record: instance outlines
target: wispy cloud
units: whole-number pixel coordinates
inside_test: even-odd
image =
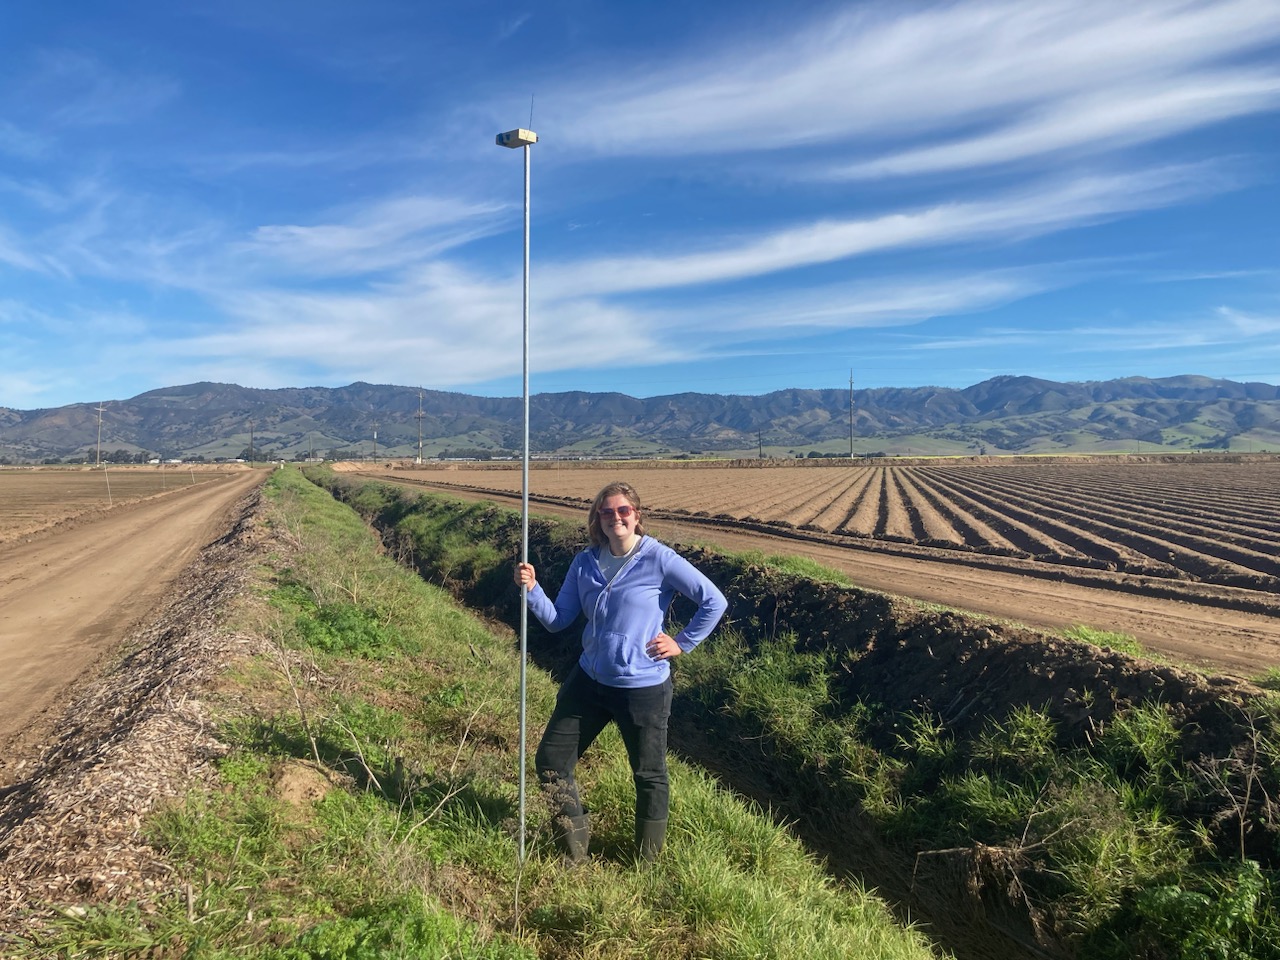
[[[1041,344],[1053,337],[1047,337],[1043,331],[1008,329],[985,329],[972,335],[929,339],[912,345],[913,349],[929,351],[954,351],[972,349],[1006,348],[1012,346],[1024,346]]]
[[[27,160],[36,159],[48,149],[48,141],[45,137],[0,118],[0,153]]]
[[[1260,269],[1164,271],[1149,275],[1146,279],[1153,283],[1178,283],[1190,281],[1208,281],[1265,278],[1280,278],[1280,268]]]
[[[29,88],[43,102],[56,104],[48,118],[59,126],[87,126],[116,125],[133,122],[176,100],[180,94],[180,85],[171,78],[138,71],[124,71],[105,64],[99,59],[69,50],[45,50],[37,57],[35,73],[26,83]]]
[[[1158,208],[1226,187],[1228,183],[1209,166],[1196,165],[1167,167],[1127,174],[1084,177],[1017,191],[995,199],[947,203],[913,211],[892,213],[868,219],[828,220],[778,230],[733,247],[661,257],[625,257],[590,260],[543,270],[538,287],[554,296],[651,290],[729,281],[894,249],[1030,236],[1098,222],[1135,211]]]
[[[683,309],[645,311],[650,324],[682,339],[694,327],[706,333],[729,333],[734,341],[808,334],[821,331],[909,325],[932,317],[958,315],[985,310],[1074,283],[1081,268],[1070,263],[1016,269],[931,275],[914,274],[856,282],[819,285],[796,291],[727,295]]]
[[[1203,65],[1255,51],[1280,37],[1280,12],[1271,0],[1208,1],[1162,0],[1117,4],[1104,0],[996,2],[941,5],[903,14],[897,5],[880,4],[840,14],[791,34],[747,41],[732,37],[720,48],[688,51],[682,60],[655,74],[650,67],[613,83],[560,91],[556,136],[576,150],[634,155],[736,153],[820,144],[851,144],[865,152],[868,144],[924,136],[951,139],[968,125],[1000,124],[1008,116],[1018,117],[1010,131],[985,134],[967,148],[971,158],[990,157],[1001,136],[1023,141],[1020,149],[1031,150],[1037,134],[1048,143],[1078,143],[1091,132],[1114,136],[1118,116],[1158,99],[1157,90],[1170,84],[1184,93],[1160,103],[1172,116],[1142,125],[1147,138],[1244,111],[1273,108],[1275,69],[1214,72]],[[1113,118],[1082,119],[1080,106],[1117,90],[1122,101]],[[964,137],[949,156],[906,153],[919,164],[960,161]],[[1211,92],[1199,98],[1184,92],[1197,80],[1207,81]]]
[[[1057,103],[1031,112],[982,135],[880,157],[876,159],[833,168],[829,172],[833,178],[864,179],[897,175],[915,175],[1023,162],[1055,152],[1085,154],[1150,141],[1242,115],[1280,108],[1280,73],[1243,72],[1191,75],[1179,83],[1156,83],[1149,87],[1108,90]]]
[[[1217,314],[1228,313],[1228,324],[1206,324],[1203,317],[1188,317],[1177,321],[1089,323],[1044,327],[983,327],[963,335],[922,337],[911,342],[910,349],[934,352],[1015,346],[1033,347],[1045,355],[1094,354],[1119,358],[1132,358],[1142,354],[1166,352],[1172,354],[1193,350],[1201,351],[1240,347],[1246,341],[1261,345],[1270,343],[1280,326],[1280,320],[1244,318],[1227,308],[1220,308]],[[1211,354],[1202,354],[1203,360]]]
[[[242,249],[250,258],[268,257],[282,265],[315,275],[343,276],[399,268],[418,263],[508,226],[495,218],[508,207],[495,202],[468,202],[456,199],[417,195],[388,198],[359,211],[346,222],[312,225],[274,225],[259,227]]]
[[[10,230],[0,223],[0,263],[19,270],[40,274],[49,274],[59,272],[58,265],[46,257],[31,251],[28,244],[24,243]]]
[[[223,309],[236,321],[217,333],[149,343],[141,348],[153,359],[176,369],[249,356],[287,368],[330,372],[341,369],[343,379],[374,379],[379,382],[428,383],[444,389],[518,373],[520,358],[510,345],[520,343],[521,325],[519,277],[497,278],[437,262],[406,273],[401,280],[355,291],[328,294],[273,289],[230,291],[222,300]],[[539,370],[546,372],[606,362],[627,355],[663,362],[678,352],[647,333],[645,323],[623,307],[586,300],[556,305],[538,318],[540,335],[534,349]]]
[[[1280,334],[1280,314],[1263,316],[1244,312],[1225,306],[1221,306],[1214,313],[1242,336],[1250,338],[1269,336]]]
[[[517,33],[531,17],[533,13],[525,13],[503,21],[499,24],[498,37],[500,41],[505,40]]]

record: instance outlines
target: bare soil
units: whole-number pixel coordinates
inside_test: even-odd
[[[246,465],[159,465],[113,466],[106,468],[74,467],[44,467],[0,468],[0,543],[25,538],[63,523],[82,521],[129,502],[171,492],[249,470]]]
[[[227,473],[212,481],[178,487],[167,493],[98,511],[25,540],[0,544],[0,787],[12,781],[14,766],[57,725],[72,694],[98,662],[114,653],[122,640],[169,595],[176,579],[202,548],[227,532],[233,506],[264,479],[264,472]]]

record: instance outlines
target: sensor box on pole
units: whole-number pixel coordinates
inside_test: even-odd
[[[537,134],[530,130],[519,128],[496,135],[496,145],[512,148],[517,148],[532,145],[538,141]]]

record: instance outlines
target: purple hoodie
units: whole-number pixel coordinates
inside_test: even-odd
[[[677,592],[693,601],[699,608],[683,631],[673,638],[685,653],[709,636],[728,606],[723,594],[711,581],[669,547],[645,535],[634,554],[607,585],[597,559],[597,546],[576,554],[554,604],[538,583],[528,594],[528,607],[549,631],[558,632],[573,624],[581,612],[587,616],[579,665],[588,676],[609,687],[638,688],[661,684],[670,674],[668,661],[651,659],[646,652],[647,643],[664,630],[666,612]]]

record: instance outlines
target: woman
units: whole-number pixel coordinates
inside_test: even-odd
[[[669,793],[666,763],[667,723],[673,698],[669,661],[695,648],[714,628],[728,606],[721,592],[691,564],[668,547],[645,534],[639,497],[628,483],[614,481],[598,492],[587,516],[591,546],[575,556],[554,603],[542,589],[532,564],[516,564],[515,583],[528,588],[527,600],[529,608],[549,631],[559,632],[585,613],[582,657],[562,686],[536,755],[536,771],[559,811],[555,822],[568,859],[578,862],[586,857],[590,826],[573,776],[577,761],[611,720],[617,725],[628,753],[636,789],[636,848],[641,859],[653,860],[664,846]],[[687,626],[673,638],[664,631],[665,614],[676,592],[692,600],[699,607]]]

